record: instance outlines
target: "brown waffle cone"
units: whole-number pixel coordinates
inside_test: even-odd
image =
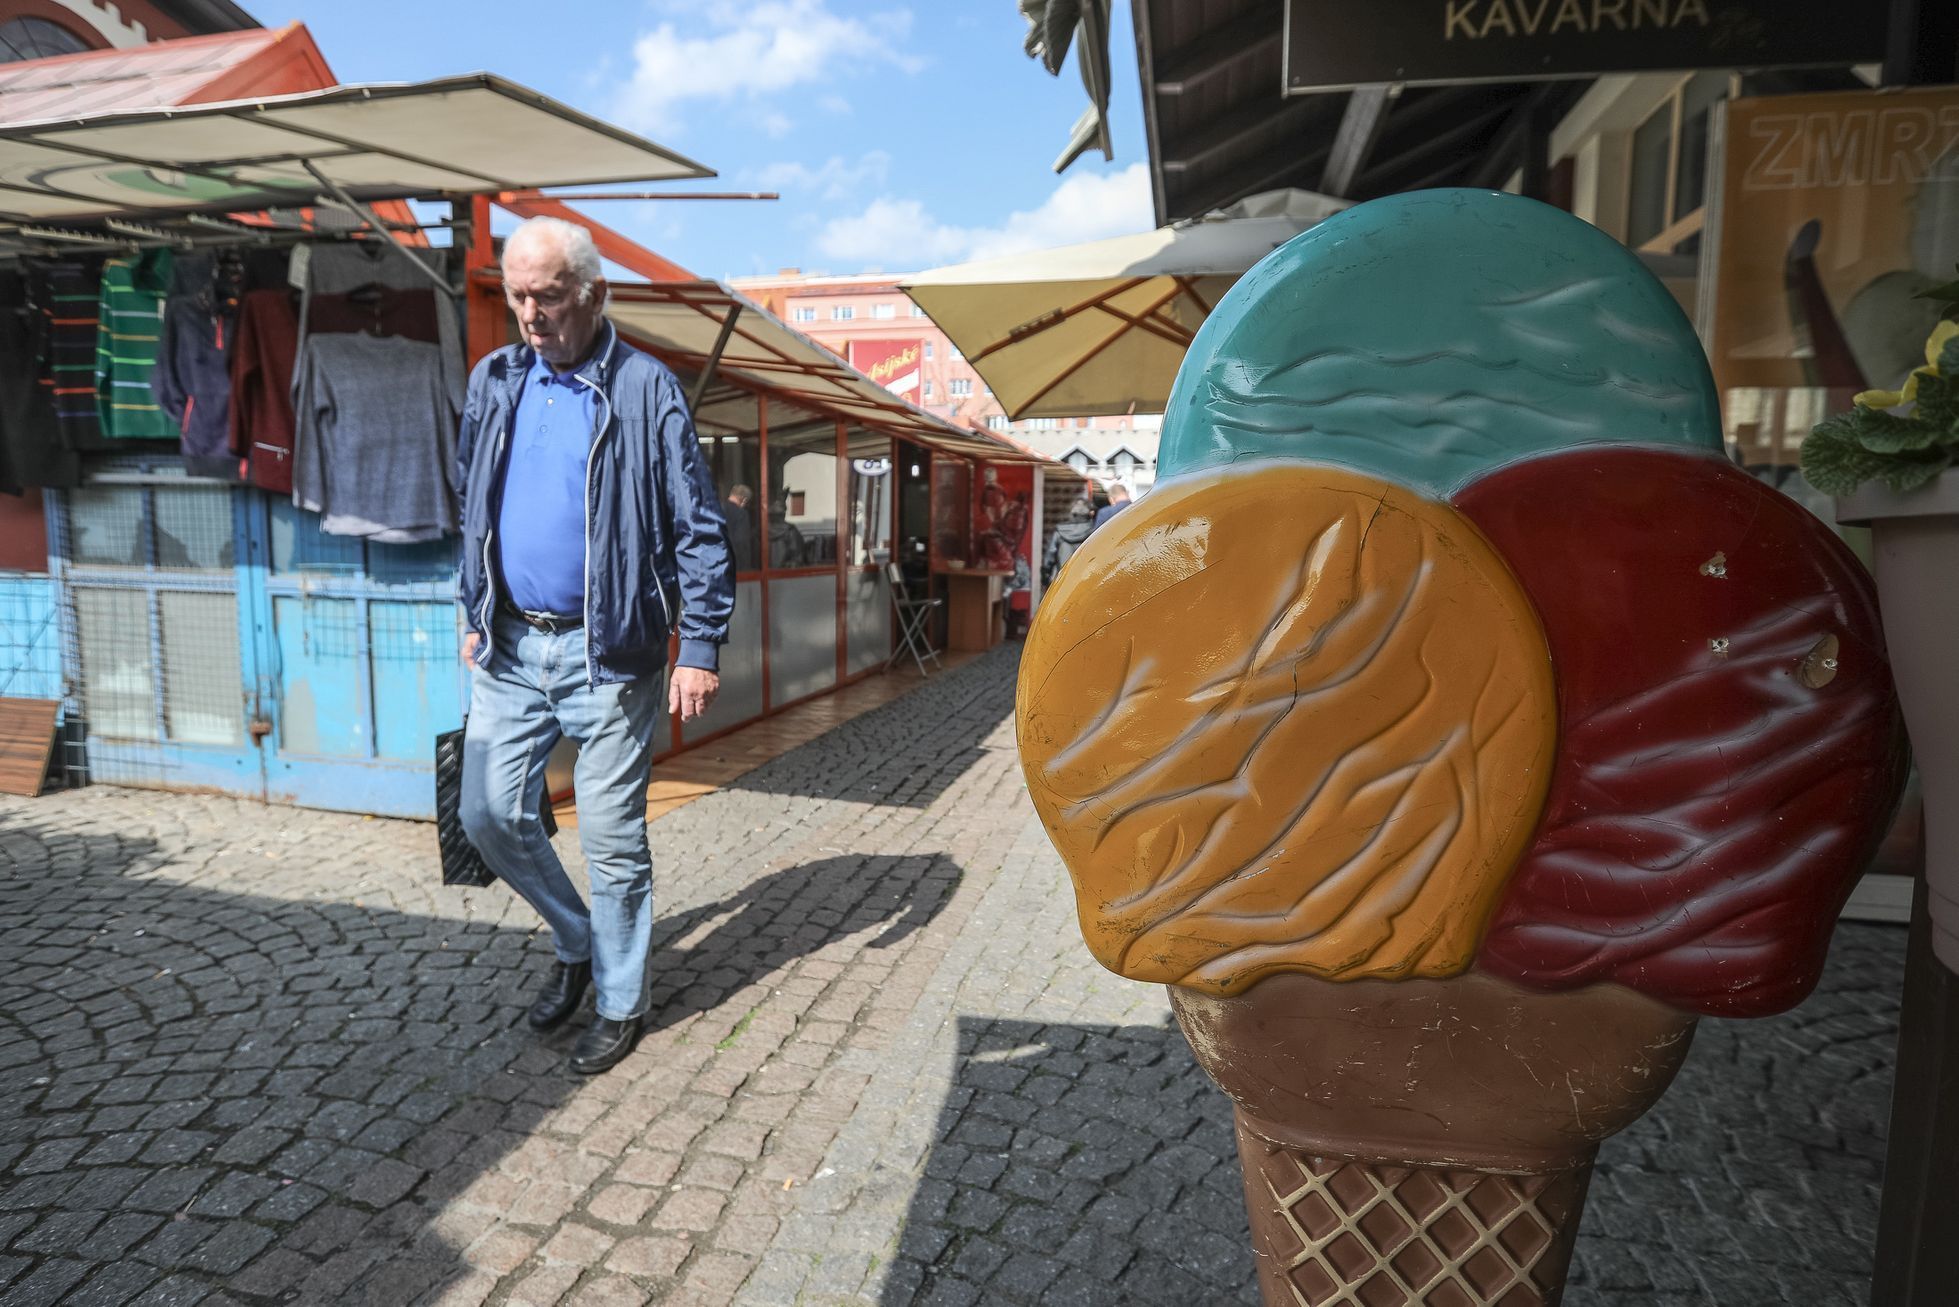
[[[1552,1307],[1560,1301],[1591,1171],[1589,1166],[1541,1175],[1387,1165],[1313,1156],[1270,1142],[1248,1128],[1239,1114],[1238,1137],[1261,1292],[1266,1304],[1300,1307]]]
[[[1233,1100],[1251,1224],[1266,1307],[1554,1307],[1559,1302],[1597,1146],[1656,1103],[1685,1057],[1695,1019],[1617,985],[1546,994],[1475,973],[1443,980],[1333,982],[1295,973],[1270,977],[1240,995],[1222,998],[1171,988],[1173,1007],[1199,1062]]]

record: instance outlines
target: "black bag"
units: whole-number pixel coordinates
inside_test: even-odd
[[[440,852],[442,883],[446,886],[485,887],[498,879],[468,839],[462,825],[460,813],[465,728],[437,735],[435,743],[436,819]],[[558,828],[548,798],[540,814],[547,837],[555,836]]]

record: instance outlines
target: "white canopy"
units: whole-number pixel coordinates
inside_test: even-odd
[[[354,197],[370,199],[713,176],[712,171],[677,153],[496,76],[481,73],[410,84],[346,86],[266,99],[90,115],[86,118],[0,124],[0,217],[18,222],[49,222],[146,211],[233,210],[312,203],[323,187],[307,165]]]
[[[1049,461],[982,431],[953,425],[895,396],[831,352],[732,290],[711,281],[611,285],[608,315],[623,333],[646,343],[663,359],[697,373],[714,360],[716,376],[739,379],[807,409],[951,453],[1004,463]],[[694,413],[700,425],[723,424],[734,430],[752,429],[753,401],[708,399]]]
[[[903,280],[900,285],[950,337],[1013,417],[1072,416],[1161,411],[1191,337],[1226,290],[1258,260],[1297,234],[1346,206],[1349,202],[1297,189],[1256,195],[1212,214],[1140,234],[932,270]]]

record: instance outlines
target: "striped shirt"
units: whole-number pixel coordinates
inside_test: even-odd
[[[110,259],[104,264],[99,299],[95,384],[97,408],[104,434],[117,439],[176,439],[182,433],[157,401],[152,384],[159,355],[163,304],[171,281],[172,255],[168,249],[156,249],[131,257]]]
[[[29,263],[29,292],[37,309],[44,315],[42,383],[47,386],[64,446],[73,451],[99,450],[105,446],[96,407],[97,317],[99,294],[99,265],[92,259],[56,259]]]

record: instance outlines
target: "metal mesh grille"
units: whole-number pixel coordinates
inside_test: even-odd
[[[157,488],[152,493],[155,566],[162,571],[231,571],[235,563],[234,529],[231,494],[222,488]]]
[[[163,676],[163,698],[166,733],[171,740],[182,743],[238,746],[246,738],[236,599],[229,593],[163,592],[158,595]]]
[[[147,598],[143,591],[93,587],[73,591],[79,655],[81,708],[92,734],[109,739],[155,741],[158,737],[156,687],[152,672],[152,653]]]
[[[0,577],[0,697],[57,700],[63,696],[59,629],[54,582],[36,576]]]
[[[1551,1307],[1560,1299],[1590,1170],[1531,1176],[1413,1167],[1395,1167],[1316,1157],[1275,1146],[1247,1133],[1240,1122],[1240,1153],[1247,1167],[1254,1239],[1277,1268],[1298,1307]]]

